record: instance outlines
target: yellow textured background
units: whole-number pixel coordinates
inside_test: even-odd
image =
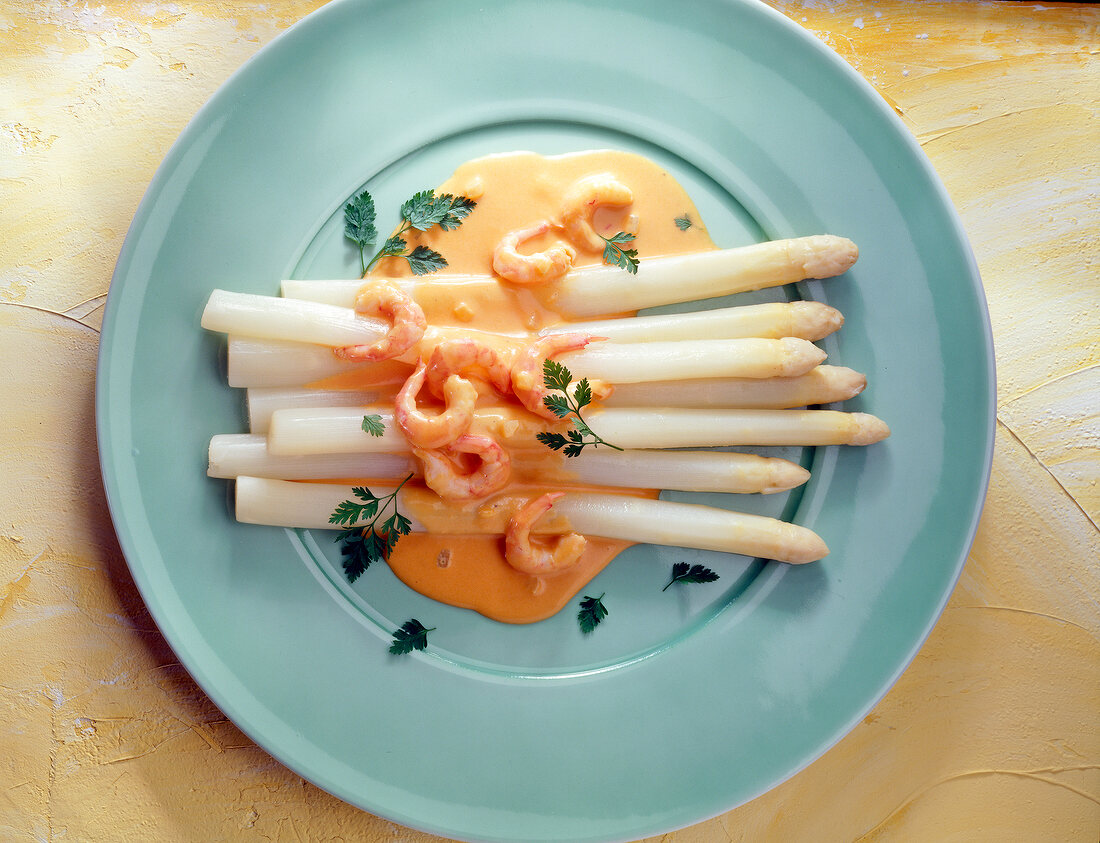
[[[976,543],[946,612],[914,663],[865,721],[817,762],[773,791],[718,818],[661,838],[665,841],[1096,841],[1100,836],[1100,318],[1100,123],[1100,8],[1084,4],[774,1],[773,5],[845,57],[893,105],[933,161],[962,217],[980,265],[995,334],[999,380],[997,438],[991,487]],[[169,145],[203,102],[249,55],[320,2],[9,2],[0,2],[0,609],[0,841],[435,840],[351,808],[298,778],[245,738],[206,698],[172,656],[139,598],[116,543],[102,494],[94,442],[93,387],[99,324],[113,265],[141,196]]]

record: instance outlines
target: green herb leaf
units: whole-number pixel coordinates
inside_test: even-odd
[[[377,236],[377,229],[375,225],[376,213],[373,199],[368,191],[365,190],[353,198],[345,207],[345,236],[355,242],[359,248],[362,271],[366,272],[365,247],[375,240]]]
[[[601,236],[605,243],[605,248],[603,254],[603,260],[605,264],[617,266],[633,274],[637,273],[639,265],[637,249],[624,249],[622,245],[634,242],[635,235],[620,231],[609,238]]]
[[[401,205],[402,223],[369,261],[365,260],[365,246],[376,238],[374,202],[366,191],[353,199],[345,209],[345,233],[359,244],[363,276],[382,259],[388,257],[405,257],[414,274],[422,275],[447,267],[447,262],[442,255],[426,246],[420,245],[409,251],[407,241],[403,235],[411,229],[426,231],[437,225],[445,231],[457,229],[476,206],[476,202],[466,197],[447,194],[436,196],[433,190],[418,191]]]
[[[581,632],[586,635],[591,633],[601,622],[608,615],[608,611],[602,602],[603,593],[595,598],[585,595],[581,602],[577,617]]]
[[[393,634],[393,641],[389,648],[390,653],[396,655],[402,655],[410,653],[414,650],[424,650],[427,645],[427,634],[436,628],[427,628],[418,620],[414,618],[407,621],[397,630]]]
[[[434,190],[420,191],[402,205],[401,216],[411,227],[421,231],[425,231],[436,225],[447,231],[458,228],[462,222],[476,206],[476,202],[465,197],[449,194],[435,195]]]
[[[543,397],[543,405],[559,418],[563,418],[572,411],[567,398],[563,395],[550,394]]]
[[[561,434],[549,432],[541,432],[536,435],[536,439],[540,442],[546,445],[553,450],[559,450],[567,445],[567,439]]]
[[[543,364],[543,371],[544,383],[548,389],[565,392],[572,380],[571,371],[558,361],[547,358]]]
[[[582,378],[578,384],[574,394],[574,399],[579,409],[591,404],[592,396],[592,392],[590,384],[587,378]]]
[[[595,433],[580,414],[581,409],[592,402],[592,388],[586,377],[580,380],[571,392],[572,374],[563,364],[548,358],[543,363],[544,386],[551,392],[544,396],[542,402],[557,418],[561,419],[571,415],[574,428],[565,435],[548,432],[536,433],[536,439],[554,450],[564,449],[563,453],[568,458],[577,457],[588,444],[596,447],[603,445],[619,451],[623,449],[608,442]]]
[[[676,217],[674,221],[676,225],[681,231],[685,231],[692,227],[693,223],[688,214],[685,212],[682,216]]]
[[[433,210],[434,190],[424,190],[418,192],[402,204],[400,211],[402,219],[408,222],[410,226],[424,232],[437,223]]]
[[[396,256],[402,256],[407,248],[407,242],[401,235],[395,234],[388,238],[384,243],[379,252],[371,262],[375,261],[383,257]]]
[[[439,253],[423,245],[417,245],[410,254],[404,255],[414,275],[424,275],[446,267],[448,264],[445,258]]]
[[[709,583],[719,579],[719,575],[712,570],[700,564],[689,565],[685,562],[678,562],[673,565],[671,581],[661,590],[666,590],[675,583],[679,582],[686,583]]]
[[[375,561],[386,561],[401,535],[411,532],[411,522],[397,511],[397,495],[412,476],[411,472],[390,494],[379,497],[366,487],[354,487],[351,493],[363,503],[347,500],[339,503],[329,518],[329,523],[347,527],[337,534],[335,541],[341,544],[342,565],[348,581],[354,583]],[[392,504],[393,510],[389,518],[379,521]],[[367,423],[369,416],[364,418],[364,430]]]
[[[374,437],[380,437],[384,435],[385,431],[385,427],[381,415],[377,414],[372,414],[363,416],[362,425],[362,429]]]

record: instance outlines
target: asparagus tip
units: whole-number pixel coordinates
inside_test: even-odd
[[[873,415],[862,413],[852,413],[852,420],[856,425],[855,431],[850,440],[851,445],[869,445],[883,440],[890,435],[890,429],[885,422]]]

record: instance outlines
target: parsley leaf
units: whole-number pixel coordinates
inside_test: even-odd
[[[401,216],[411,227],[421,231],[426,231],[436,225],[447,231],[457,228],[476,206],[476,202],[465,197],[449,194],[435,195],[434,190],[419,191],[401,206]]]
[[[449,264],[442,255],[426,246],[418,245],[409,253],[404,255],[414,275],[424,275],[445,267]]]
[[[449,194],[436,195],[433,189],[418,192],[402,204],[400,213],[402,221],[396,232],[387,239],[370,260],[366,260],[365,248],[377,238],[375,206],[369,192],[364,191],[353,198],[345,207],[345,235],[359,246],[362,274],[366,275],[381,259],[388,257],[404,257],[415,275],[424,275],[448,266],[444,257],[427,246],[417,246],[410,251],[404,235],[411,229],[426,231],[437,225],[444,231],[456,230],[476,206],[476,202],[466,197]]]
[[[427,645],[427,634],[436,628],[426,628],[419,620],[412,618],[404,623],[400,628],[393,633],[393,641],[389,648],[389,652],[394,655],[402,655],[410,653],[414,650],[424,650]]]
[[[384,435],[385,431],[385,427],[380,414],[372,414],[363,416],[362,425],[362,429],[374,437],[380,437]]]
[[[603,260],[605,264],[614,265],[626,270],[632,274],[636,274],[639,266],[638,253],[636,249],[624,249],[622,245],[634,242],[635,235],[620,231],[609,238],[598,235],[605,241],[605,248],[603,254]]]
[[[719,575],[712,570],[700,564],[689,565],[685,562],[678,562],[673,565],[671,581],[661,590],[666,590],[675,583],[679,582],[688,583],[709,583],[719,579]]]
[[[569,389],[573,382],[571,371],[560,362],[547,358],[543,364],[543,383],[551,393],[543,396],[543,405],[560,419],[573,414],[573,428],[565,435],[549,432],[541,432],[535,435],[538,441],[555,451],[564,449],[563,453],[568,458],[577,457],[588,444],[596,447],[603,445],[618,451],[624,450],[604,440],[593,431],[579,412],[592,401],[592,390],[587,378],[581,379],[571,393]]]
[[[674,221],[679,230],[685,231],[692,227],[693,222],[688,214],[685,212],[682,216],[676,217]]]
[[[603,594],[598,597],[593,597],[585,595],[581,602],[577,617],[581,632],[586,635],[590,634],[601,622],[608,615],[608,611],[602,602]]]
[[[365,248],[377,238],[377,229],[375,225],[376,213],[373,199],[367,190],[353,197],[345,207],[345,236],[355,242],[359,248],[362,272],[366,272]]]
[[[397,494],[412,476],[411,472],[392,493],[379,497],[365,487],[354,487],[351,493],[363,503],[350,500],[341,501],[329,518],[329,523],[346,527],[334,539],[341,544],[342,566],[349,582],[354,583],[375,561],[386,561],[402,535],[407,535],[411,530],[411,522],[397,511]],[[392,504],[393,514],[379,524],[379,519]],[[364,526],[356,526],[360,521],[368,521]],[[369,417],[364,417],[365,426]]]

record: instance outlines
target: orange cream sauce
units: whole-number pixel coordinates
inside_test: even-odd
[[[548,157],[527,152],[495,155],[465,163],[436,192],[458,194],[477,200],[477,206],[456,231],[434,230],[407,238],[411,247],[422,243],[442,253],[448,261],[447,275],[483,276],[465,283],[424,276],[416,280],[416,298],[434,328],[457,327],[513,335],[496,343],[502,352],[519,347],[536,330],[565,321],[552,308],[553,283],[526,289],[503,281],[487,287],[483,277],[492,275],[492,254],[503,235],[545,219],[556,225],[549,232],[520,246],[523,253],[538,252],[561,241],[560,220],[564,194],[579,178],[607,172],[631,189],[635,200],[629,207],[599,209],[593,217],[594,229],[606,237],[622,230],[637,234],[633,246],[642,258],[715,249],[690,198],[669,174],[644,157],[617,151],[599,151]],[[403,537],[389,558],[390,569],[409,587],[438,601],[470,609],[502,622],[531,623],[554,615],[629,543],[589,537],[587,548],[576,565],[552,576],[536,577],[514,570],[503,557],[503,537],[456,535],[448,531],[448,507],[433,492],[409,485],[405,506],[431,531]],[[572,482],[567,459],[534,441],[535,432],[556,427],[515,405],[508,405],[484,430],[498,439],[516,439],[516,431],[529,429],[532,449],[525,449],[508,488],[489,499],[465,505],[496,519],[509,515],[527,499]],[[326,388],[378,388],[381,378],[352,372],[313,385]],[[410,277],[406,263],[401,259],[385,259],[370,277]],[[602,252],[574,243],[577,266],[602,263]],[[674,219],[686,214],[694,224],[684,232]],[[482,401],[500,406],[500,396],[489,396]],[[657,490],[637,490],[633,494],[655,496]],[[553,518],[553,510],[539,524],[544,529]],[[567,523],[550,527],[568,532]]]

